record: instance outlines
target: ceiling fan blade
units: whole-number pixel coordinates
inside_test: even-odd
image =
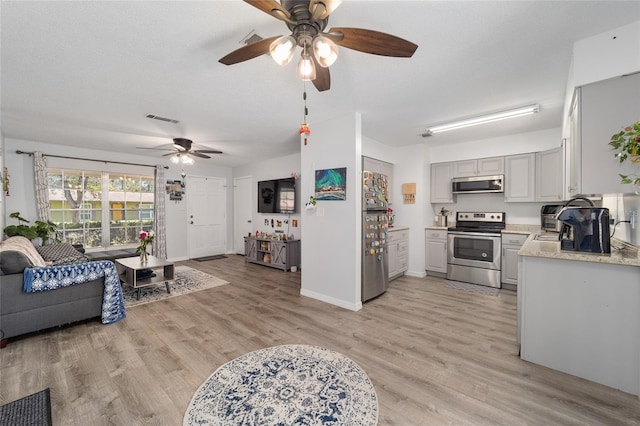
[[[276,18],[282,20],[288,20],[291,16],[289,12],[285,9],[279,3],[274,0],[243,0],[247,3]]]
[[[188,154],[197,157],[208,159],[212,158],[209,156],[196,151],[189,151]]]
[[[223,152],[219,150],[193,150],[195,151],[190,151],[190,153],[209,154],[222,154]]]
[[[136,149],[142,149],[155,150],[170,151],[174,151],[174,149],[172,148],[158,148],[140,147],[136,147]]]
[[[318,19],[322,20],[326,18],[341,4],[342,0],[311,0],[309,3],[309,10],[312,15],[312,21],[318,20]],[[316,9],[316,7],[320,7],[324,10]],[[320,15],[316,16],[317,13],[320,13]]]
[[[269,49],[272,42],[281,36],[276,36],[274,37],[268,38],[242,47],[228,54],[219,60],[219,62],[226,65],[230,65],[238,63],[269,53]]]
[[[161,156],[171,156],[177,154],[177,151],[173,150],[175,151],[170,153],[164,154]]]
[[[372,30],[356,28],[331,28],[330,33],[340,33],[344,36],[342,40],[335,42],[340,46],[366,53],[394,57],[411,57],[416,50],[418,46],[410,41],[388,34]]]
[[[319,92],[325,91],[330,89],[330,74],[329,67],[324,67],[320,66],[316,59],[314,55],[310,55],[313,61],[316,69],[316,78],[312,82],[313,84]]]

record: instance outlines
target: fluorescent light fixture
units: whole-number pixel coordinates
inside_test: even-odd
[[[426,134],[431,134],[478,125],[531,114],[539,112],[539,105],[537,104],[514,109],[490,114],[468,119],[453,122],[430,127],[427,129]]]

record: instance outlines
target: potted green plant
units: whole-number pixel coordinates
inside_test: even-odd
[[[615,152],[615,156],[621,164],[627,161],[636,164],[640,167],[640,121],[626,127],[621,131],[612,135],[609,144]],[[640,185],[640,175],[636,174],[625,175],[620,173],[621,183],[626,184]]]
[[[33,240],[37,238],[41,238],[43,246],[49,239],[51,235],[53,237],[54,241],[59,242],[57,235],[57,225],[50,221],[45,222],[43,221],[36,221],[34,225],[28,225],[30,221],[22,217],[19,212],[14,212],[9,215],[18,221],[18,225],[10,225],[5,228],[4,232],[7,237],[22,236],[30,240]]]

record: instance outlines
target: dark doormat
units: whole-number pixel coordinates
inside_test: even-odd
[[[227,256],[225,255],[216,255],[212,256],[208,256],[199,258],[191,259],[200,262],[212,260],[215,260],[227,258]]]
[[[50,396],[50,390],[48,388],[44,390],[3,405],[0,408],[0,425],[23,426],[51,426],[52,422]]]

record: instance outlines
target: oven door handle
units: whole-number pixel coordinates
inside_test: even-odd
[[[448,233],[449,235],[462,236],[473,236],[484,237],[488,239],[491,238],[500,238],[501,234],[496,233],[496,234],[489,233],[475,232],[469,232],[449,231]]]

